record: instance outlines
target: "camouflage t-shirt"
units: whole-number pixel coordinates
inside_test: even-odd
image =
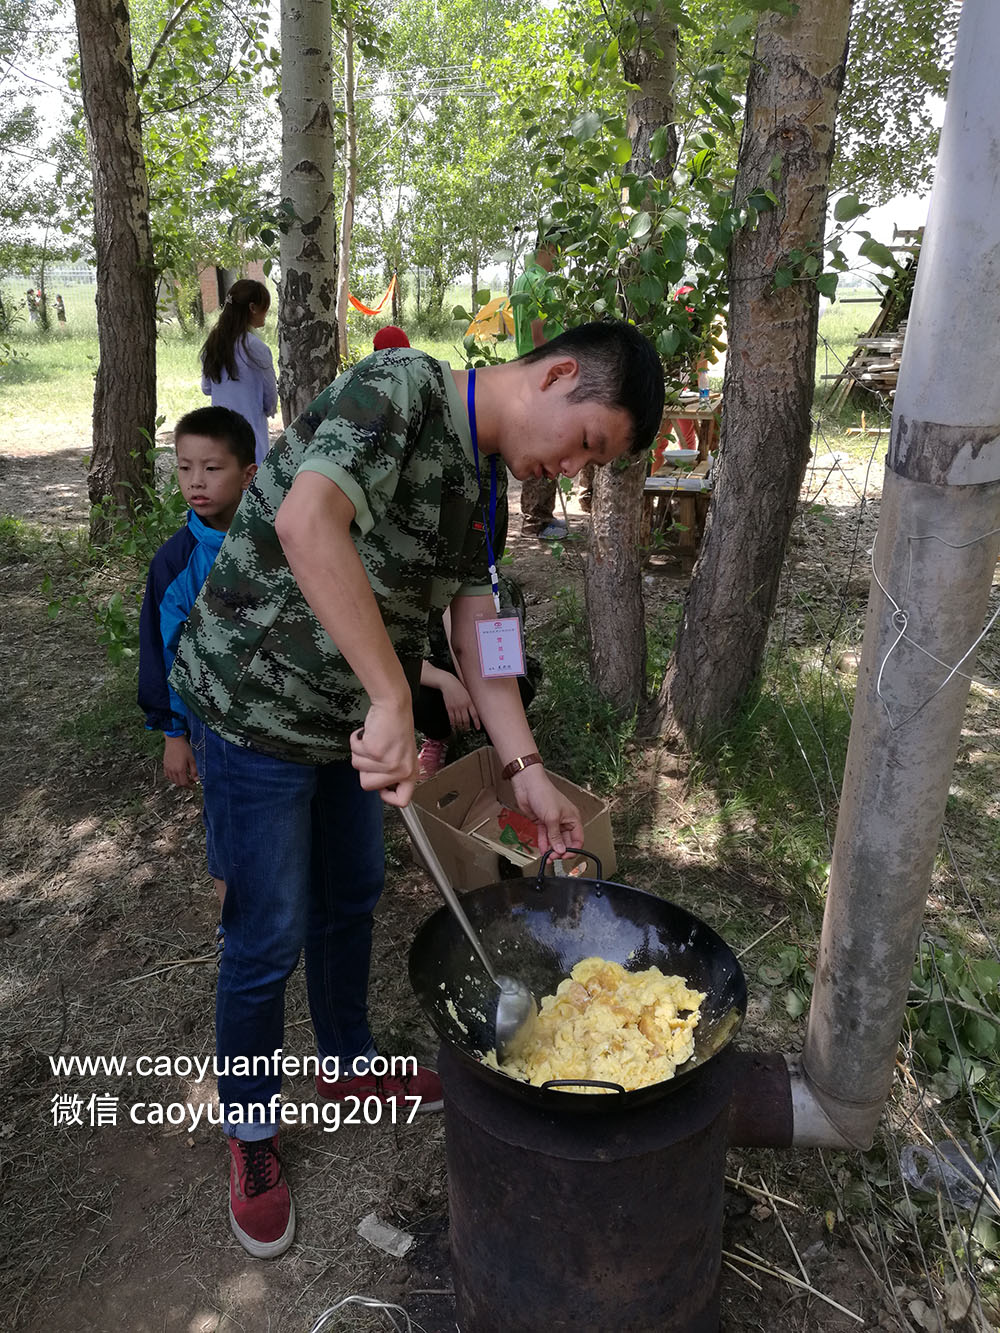
[[[178,647],[170,683],[189,707],[223,738],[280,758],[309,764],[348,757],[350,733],[363,722],[369,704],[362,686],[310,608],[290,570],[274,528],[275,514],[298,472],[315,471],[335,482],[356,508],[351,533],[376,598],[390,641],[412,682],[427,651],[428,615],[444,609],[455,595],[490,592],[483,514],[489,495],[489,463],[481,459],[482,492],[477,478],[466,409],[447,364],[411,348],[376,352],[329,385],[277,441],[245,494]],[[498,459],[499,492],[494,550],[502,553],[507,525],[506,472]]]

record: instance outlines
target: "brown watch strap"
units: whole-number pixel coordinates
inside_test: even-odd
[[[502,769],[501,776],[505,780],[509,779],[526,768],[534,764],[541,764],[542,760],[538,753],[532,753],[525,756],[516,758],[509,763]]]

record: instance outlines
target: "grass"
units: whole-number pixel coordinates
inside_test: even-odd
[[[99,360],[94,287],[70,286],[63,292],[67,313],[67,325],[54,323],[46,333],[23,318],[16,321],[11,335],[17,358],[0,370],[0,429],[9,443],[26,452],[42,447],[49,448],[54,437],[68,444],[86,445],[92,409],[93,385]],[[205,403],[200,386],[199,351],[208,329],[184,332],[174,320],[160,324],[157,342],[157,414],[169,427],[181,414]],[[410,330],[413,345],[457,367],[464,362],[461,324],[446,319],[435,333],[424,336],[415,325],[415,310],[411,301],[404,312],[403,325]],[[357,359],[371,352],[371,337],[389,319],[364,317],[353,311],[349,324],[352,354]],[[277,360],[276,328],[273,313],[262,333]],[[19,286],[8,281],[3,286],[3,298],[9,308],[16,308]],[[452,288],[445,297],[445,313],[463,297],[462,289]],[[513,342],[499,344],[499,355],[505,359],[514,354]],[[24,413],[26,399],[38,410]]]

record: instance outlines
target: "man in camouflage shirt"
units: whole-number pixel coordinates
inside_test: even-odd
[[[649,342],[627,325],[609,322],[575,328],[519,360],[478,371],[468,411],[469,375],[412,349],[392,349],[372,355],[327,388],[276,442],[242,502],[178,647],[171,683],[191,711],[191,738],[204,788],[205,812],[227,886],[216,1014],[220,1111],[230,1145],[230,1220],[236,1236],[252,1255],[271,1258],[286,1250],[294,1235],[294,1209],[277,1148],[285,983],[304,947],[309,1003],[323,1068],[315,1083],[328,1102],[357,1097],[420,1098],[421,1110],[441,1106],[440,1085],[433,1071],[415,1067],[407,1077],[383,1077],[366,1018],[372,915],[383,885],[382,803],[404,806],[413,794],[417,767],[410,694],[426,650],[428,616],[451,607],[453,649],[480,717],[511,777],[518,805],[538,823],[540,848],[561,851],[583,838],[578,812],[550,782],[537,755],[514,677],[482,679],[475,618],[492,612],[485,529],[492,467],[502,462],[520,479],[574,475],[588,462],[603,463],[648,448],[660,423],[664,387],[659,361]],[[505,474],[500,472],[493,550],[502,553],[506,529]]]

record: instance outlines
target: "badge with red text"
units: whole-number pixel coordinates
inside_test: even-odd
[[[486,679],[507,676],[521,676],[525,674],[525,662],[520,618],[515,612],[502,612],[478,617],[476,625],[481,674]]]

